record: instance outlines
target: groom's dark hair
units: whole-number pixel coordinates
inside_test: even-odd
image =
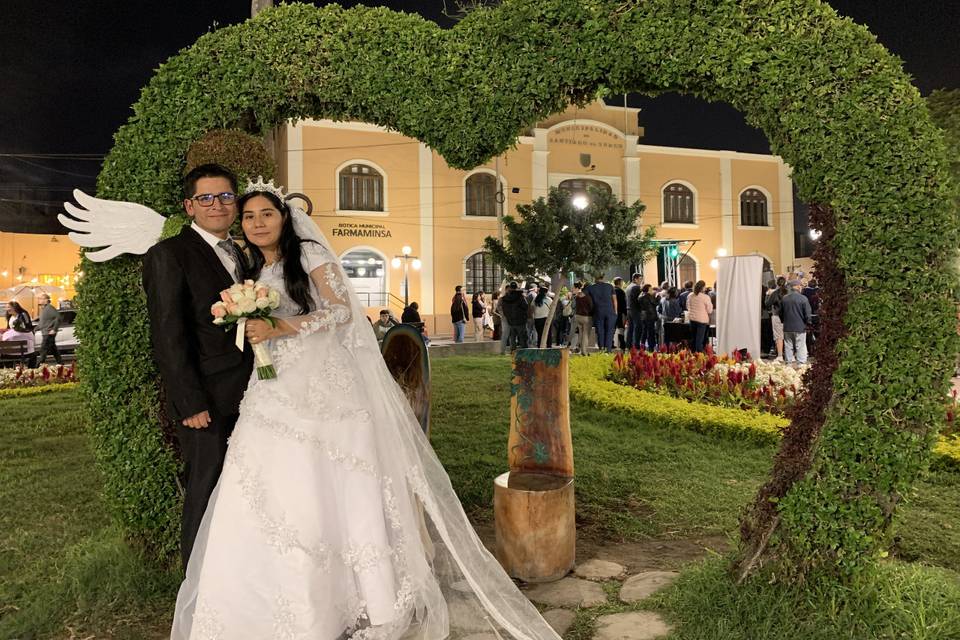
[[[221,177],[225,178],[230,182],[233,192],[236,193],[238,189],[238,183],[236,175],[232,172],[219,164],[210,163],[197,166],[185,175],[182,182],[183,196],[185,199],[189,199],[196,195],[196,184],[198,180],[202,178]]]

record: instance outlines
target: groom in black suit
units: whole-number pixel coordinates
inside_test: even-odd
[[[219,165],[207,164],[193,169],[184,179],[184,210],[193,221],[176,236],[158,243],[147,252],[143,264],[143,282],[147,297],[153,352],[166,393],[168,415],[176,421],[178,438],[184,462],[184,483],[185,489],[181,537],[181,553],[185,569],[206,505],[221,473],[228,439],[238,418],[239,406],[252,369],[251,349],[238,350],[235,345],[235,328],[227,332],[212,323],[211,305],[220,299],[220,292],[242,279],[244,264],[243,254],[228,235],[237,214],[237,179],[231,172]]]

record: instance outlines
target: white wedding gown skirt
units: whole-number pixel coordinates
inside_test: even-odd
[[[340,265],[317,268],[317,259],[307,265],[315,279],[314,296],[341,302],[309,317],[300,335],[270,342],[279,378],[260,382],[254,374],[241,406],[240,419],[230,440],[221,478],[206,510],[178,598],[171,637],[177,640],[306,639],[314,640],[419,638],[435,640],[479,634],[521,640],[554,640],[558,637],[502,570],[477,537],[404,396],[385,367],[365,317],[342,279]]]

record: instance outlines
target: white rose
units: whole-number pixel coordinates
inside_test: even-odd
[[[275,290],[270,290],[268,297],[272,307],[276,307],[279,303],[279,291]]]
[[[255,300],[255,304],[257,309],[265,309],[269,307],[271,303],[268,298],[260,298]]]
[[[234,301],[238,301],[238,297],[242,294],[243,290],[242,285],[238,284],[234,284],[228,289],[228,293]]]
[[[214,318],[212,322],[217,325],[221,325],[225,322],[224,318]]]
[[[251,313],[257,309],[255,300],[247,298],[243,298],[238,304],[239,311],[243,314]]]

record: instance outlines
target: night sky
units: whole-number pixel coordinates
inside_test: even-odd
[[[22,0],[5,4],[0,25],[0,230],[14,230],[9,223],[14,218],[19,229],[50,232],[37,209],[55,210],[42,202],[59,203],[74,185],[92,191],[100,159],[33,157],[48,154],[106,154],[112,143],[112,134],[130,117],[132,105],[158,65],[209,30],[248,18],[250,0],[176,0],[163,2],[139,0],[87,0],[80,2]],[[960,88],[960,1],[833,0],[838,12],[868,26],[882,44],[900,57],[923,95],[937,88]],[[652,99],[631,96],[630,105],[643,107],[641,122],[646,128],[645,144],[769,152],[764,134],[744,124],[742,116],[731,107],[671,94]],[[447,27],[453,23],[442,14],[442,1],[416,2],[394,0],[367,4],[382,4],[398,10],[416,12]]]

